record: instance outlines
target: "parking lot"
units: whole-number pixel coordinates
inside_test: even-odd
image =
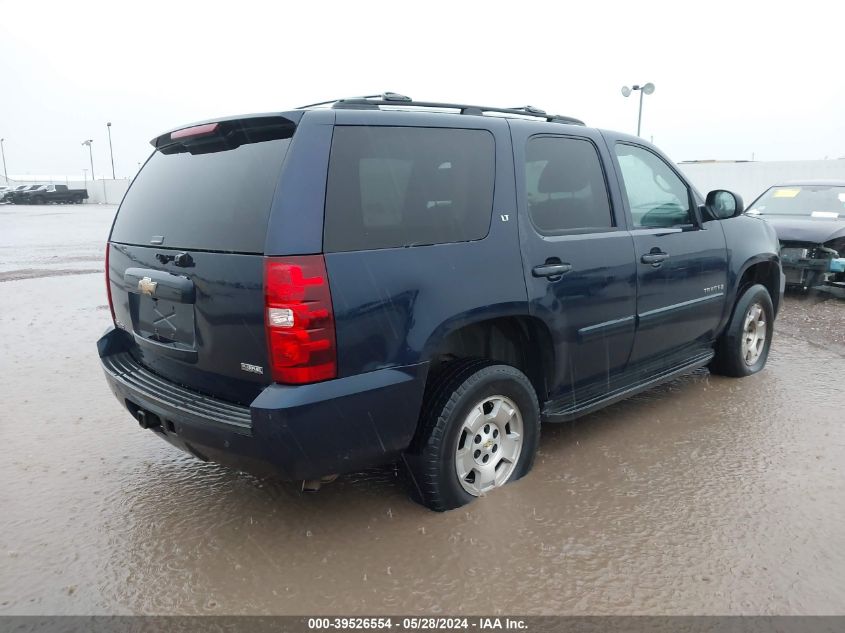
[[[115,206],[0,206],[0,451],[0,614],[303,614],[461,613],[486,614],[835,614],[845,605],[845,421],[845,300],[828,296],[788,297],[779,320],[767,370],[742,381],[717,377],[702,371],[572,423],[544,427],[537,463],[531,475],[463,509],[436,515],[409,501],[390,467],[342,477],[316,494],[300,494],[295,486],[235,472],[188,457],[140,428],[107,390],[94,344],[109,322],[102,268],[104,245]]]

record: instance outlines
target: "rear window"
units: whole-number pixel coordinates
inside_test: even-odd
[[[225,143],[206,142],[200,149],[169,147],[156,151],[138,175],[123,200],[115,222],[111,238],[115,242],[139,245],[159,245],[170,248],[252,253],[263,253],[269,214],[282,163],[290,142],[291,128],[274,134],[277,138],[255,142],[240,140],[240,145],[226,149]]]
[[[338,126],[333,135],[327,191],[324,248],[328,252],[377,249],[477,240],[487,236],[491,220],[495,169],[493,136],[486,130],[392,127]]]

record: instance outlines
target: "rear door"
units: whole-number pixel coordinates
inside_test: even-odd
[[[632,364],[661,363],[683,359],[710,346],[724,311],[727,264],[726,244],[721,224],[717,221],[702,222],[696,211],[696,194],[667,160],[651,148],[626,138],[614,141],[612,145],[621,188],[628,208],[637,261],[638,295],[637,305],[638,327],[631,359]]]
[[[556,371],[551,396],[564,398],[569,405],[583,404],[611,388],[626,366],[633,342],[635,326],[636,272],[632,240],[627,230],[618,194],[612,195],[607,183],[607,151],[598,132],[580,127],[511,120],[516,170],[519,217],[525,279],[531,313],[544,321],[551,331],[555,347]]]
[[[264,326],[263,259],[268,220],[282,165],[294,131],[292,122],[281,117],[256,117],[200,126],[157,138],[157,148],[134,181],[121,204],[111,233],[108,257],[108,278],[117,327],[129,333],[134,341],[133,356],[151,371],[195,390],[236,402],[249,403],[270,380]]]

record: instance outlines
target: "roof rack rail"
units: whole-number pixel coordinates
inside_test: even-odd
[[[305,109],[324,105],[333,104],[343,99],[332,99],[330,100],[324,101],[301,106],[294,109]],[[355,97],[355,99],[371,99],[381,97],[385,95],[364,95],[366,96]]]
[[[304,108],[332,104],[332,109],[378,109],[382,106],[404,106],[418,108],[425,108],[458,110],[460,114],[473,115],[482,115],[486,113],[493,113],[537,117],[552,122],[579,125],[586,125],[583,121],[576,118],[559,115],[551,115],[541,109],[529,105],[512,108],[502,108],[498,107],[448,103],[415,101],[406,96],[391,92],[387,92],[380,95],[374,95],[341,99],[302,106]]]

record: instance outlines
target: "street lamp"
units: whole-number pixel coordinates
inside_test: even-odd
[[[89,150],[89,157],[91,169],[92,177],[92,181],[96,180],[95,179],[95,175],[93,166],[92,147],[93,139],[87,139],[80,144],[87,145]]]
[[[621,90],[624,97],[627,97],[631,95],[632,91],[640,91],[639,108],[637,132],[638,137],[640,135],[642,111],[643,97],[644,94],[652,94],[655,89],[654,83],[647,83],[644,85],[634,85],[631,89],[627,86],[623,86]]]
[[[5,138],[0,138],[0,154],[2,154],[2,159],[3,165],[5,182],[8,186],[8,176],[6,166],[4,146]]]
[[[112,171],[113,175],[113,179],[116,179],[115,174],[113,155],[112,142],[110,129],[112,124],[111,122],[107,122],[107,127],[109,142],[110,155]]]

